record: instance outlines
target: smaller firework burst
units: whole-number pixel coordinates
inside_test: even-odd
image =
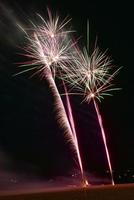
[[[112,61],[106,54],[106,52],[102,53],[97,46],[93,52],[90,57],[85,47],[83,51],[82,51],[77,47],[75,47],[75,57],[73,54],[73,65],[72,65],[66,69],[65,73],[63,73],[61,78],[68,83],[70,87],[70,91],[68,94],[80,95],[84,96],[84,101],[88,102],[88,104],[91,100],[93,101],[101,131],[102,136],[104,144],[107,160],[111,175],[112,186],[113,184],[114,186],[114,181],[113,177],[112,168],[109,151],[107,146],[106,137],[104,129],[102,122],[102,120],[97,103],[96,103],[95,99],[98,99],[100,102],[104,97],[106,95],[112,95],[108,92],[115,90],[119,90],[121,88],[112,88],[113,84],[111,83],[116,74],[119,72],[120,68],[111,73],[112,67],[113,69]]]
[[[112,88],[113,84],[111,83],[113,79],[116,75],[119,72],[120,68],[116,70],[112,73],[111,72],[113,68],[112,61],[106,54],[106,52],[102,53],[97,46],[93,52],[90,57],[85,47],[83,51],[82,51],[77,47],[75,47],[75,57],[73,54],[73,64],[67,68],[65,68],[65,73],[63,73],[61,78],[67,82],[69,84],[70,88],[70,94],[81,95],[85,96],[85,101],[90,102],[92,98],[97,98],[100,102],[104,97],[106,95],[110,95],[111,97],[110,91],[117,90],[121,89],[119,88]]]

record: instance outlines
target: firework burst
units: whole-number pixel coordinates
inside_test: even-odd
[[[111,83],[116,74],[118,73],[120,69],[115,70],[112,74],[111,71],[113,67],[112,62],[112,61],[106,54],[106,52],[102,53],[99,49],[100,48],[96,47],[90,57],[85,47],[83,51],[81,51],[76,45],[75,50],[75,55],[73,55],[73,65],[70,67],[66,69],[65,73],[63,73],[61,79],[62,79],[68,83],[70,87],[70,90],[68,94],[80,95],[84,96],[84,101],[88,102],[93,101],[97,116],[100,127],[103,140],[106,154],[109,168],[111,175],[112,184],[114,185],[114,183],[112,169],[108,148],[106,140],[105,132],[103,127],[102,120],[97,103],[95,99],[98,99],[100,102],[104,97],[106,95],[111,95],[110,91],[114,90],[118,90],[120,88],[112,88],[113,84]]]
[[[111,97],[110,91],[117,90],[121,89],[119,88],[112,88],[113,84],[111,83],[113,79],[116,75],[119,72],[120,68],[115,71],[111,74],[112,67],[113,69],[112,61],[106,54],[106,52],[102,53],[97,46],[94,50],[90,57],[85,47],[83,51],[83,52],[77,47],[75,47],[75,55],[73,55],[73,66],[72,64],[70,68],[65,68],[66,72],[62,74],[61,78],[67,82],[68,82],[70,86],[70,90],[69,94],[84,95],[85,97],[85,101],[90,102],[92,98],[97,98],[100,102],[102,98],[103,99],[105,95],[110,95]],[[75,93],[72,92],[75,87]]]
[[[23,64],[19,66],[21,67],[25,67],[28,69],[20,71],[18,74],[31,70],[35,69],[43,76],[47,73],[44,71],[51,71],[51,72],[54,78],[56,73],[59,68],[62,69],[64,68],[71,63],[71,57],[73,49],[74,44],[70,38],[69,33],[73,31],[64,31],[64,27],[70,20],[66,21],[64,20],[61,24],[59,21],[59,17],[57,17],[53,18],[49,10],[48,9],[49,19],[47,20],[43,19],[40,15],[38,15],[41,19],[43,25],[37,25],[33,24],[33,28],[29,29],[28,28],[29,33],[25,31],[21,26],[21,28],[26,34],[27,43],[28,45],[24,48],[23,49],[25,52],[24,56],[28,57],[29,59],[33,59],[28,63],[21,63]]]
[[[31,33],[27,33],[21,26],[21,29],[26,33],[26,37],[28,41],[28,44],[26,48],[22,48],[26,51],[25,52],[24,56],[28,57],[30,60],[29,62],[23,63],[19,66],[27,68],[16,74],[20,74],[35,69],[36,71],[32,76],[36,74],[40,74],[40,76],[48,81],[50,88],[55,98],[55,110],[57,114],[57,120],[62,129],[63,129],[68,141],[70,141],[76,153],[81,172],[82,179],[85,180],[82,163],[79,150],[77,138],[76,133],[72,128],[68,120],[64,106],[56,85],[55,81],[55,77],[60,70],[65,71],[65,67],[66,68],[71,65],[74,52],[74,47],[73,49],[74,43],[70,38],[69,33],[73,31],[68,31],[64,30],[65,26],[70,20],[65,20],[60,23],[58,17],[53,18],[51,13],[48,9],[48,13],[49,19],[47,20],[43,19],[40,15],[38,15],[42,21],[42,25],[37,25],[33,24],[33,28],[29,30]]]

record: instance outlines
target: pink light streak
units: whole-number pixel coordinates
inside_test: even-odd
[[[102,120],[101,114],[100,114],[98,106],[95,100],[93,98],[93,101],[96,112],[99,124],[100,127],[103,140],[106,154],[109,168],[111,176],[111,179],[112,185],[115,185],[113,177],[112,166],[111,164],[109,152],[107,144],[106,137],[103,125]]]
[[[64,82],[65,81],[62,81],[63,83],[64,88],[65,92],[66,100],[67,104],[67,108],[69,119],[69,120],[71,127],[73,135],[73,138],[76,148],[77,155],[80,168],[81,172],[82,178],[84,182],[88,180],[85,180],[84,172],[83,170],[83,166],[80,153],[78,141],[77,136],[75,125],[75,124],[72,111],[71,105],[67,90],[66,86]]]

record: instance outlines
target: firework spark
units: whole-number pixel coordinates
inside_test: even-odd
[[[37,25],[33,24],[33,28],[30,30],[30,34],[25,31],[27,37],[28,43],[27,47],[23,49],[27,52],[23,55],[30,59],[30,62],[22,63],[20,67],[25,67],[26,69],[16,74],[20,74],[31,70],[36,69],[36,72],[33,74],[40,74],[42,78],[45,78],[48,82],[51,90],[55,98],[55,108],[57,115],[57,120],[59,124],[64,131],[65,135],[72,145],[76,153],[81,172],[82,179],[85,180],[82,163],[78,145],[77,137],[74,126],[73,126],[72,130],[68,120],[64,106],[56,85],[55,81],[55,77],[60,70],[65,70],[72,62],[72,56],[74,52],[74,48],[72,48],[74,45],[74,41],[73,43],[68,34],[73,31],[65,31],[64,28],[66,24],[70,21],[65,19],[61,24],[59,21],[59,17],[54,18],[48,9],[48,13],[49,19],[47,20],[43,19],[39,14],[40,19],[41,17],[42,25]],[[72,122],[72,117],[71,120]]]
[[[114,184],[112,169],[109,153],[104,130],[100,113],[95,99],[101,100],[105,95],[111,95],[109,92],[113,90],[117,90],[120,88],[112,88],[113,84],[111,84],[111,82],[116,74],[118,73],[119,69],[118,69],[114,72],[111,75],[112,61],[108,56],[107,56],[105,51],[104,53],[100,52],[98,47],[94,49],[94,50],[90,57],[85,47],[83,51],[82,51],[77,47],[75,47],[75,57],[73,54],[73,65],[69,68],[66,69],[65,73],[63,73],[61,79],[65,80],[70,86],[70,92],[67,94],[82,95],[84,96],[84,101],[88,102],[89,103],[92,99],[97,115],[98,121],[100,126],[106,154],[109,168],[111,175],[112,182],[113,186]],[[75,90],[74,92],[71,90]]]

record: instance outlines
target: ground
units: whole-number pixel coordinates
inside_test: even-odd
[[[70,189],[70,188],[57,191],[39,192],[32,193],[14,194],[0,194],[0,200],[89,200],[87,199],[92,200],[134,200],[134,184],[121,184],[123,185],[109,186],[111,185],[103,186],[91,186],[88,188],[74,188]]]

